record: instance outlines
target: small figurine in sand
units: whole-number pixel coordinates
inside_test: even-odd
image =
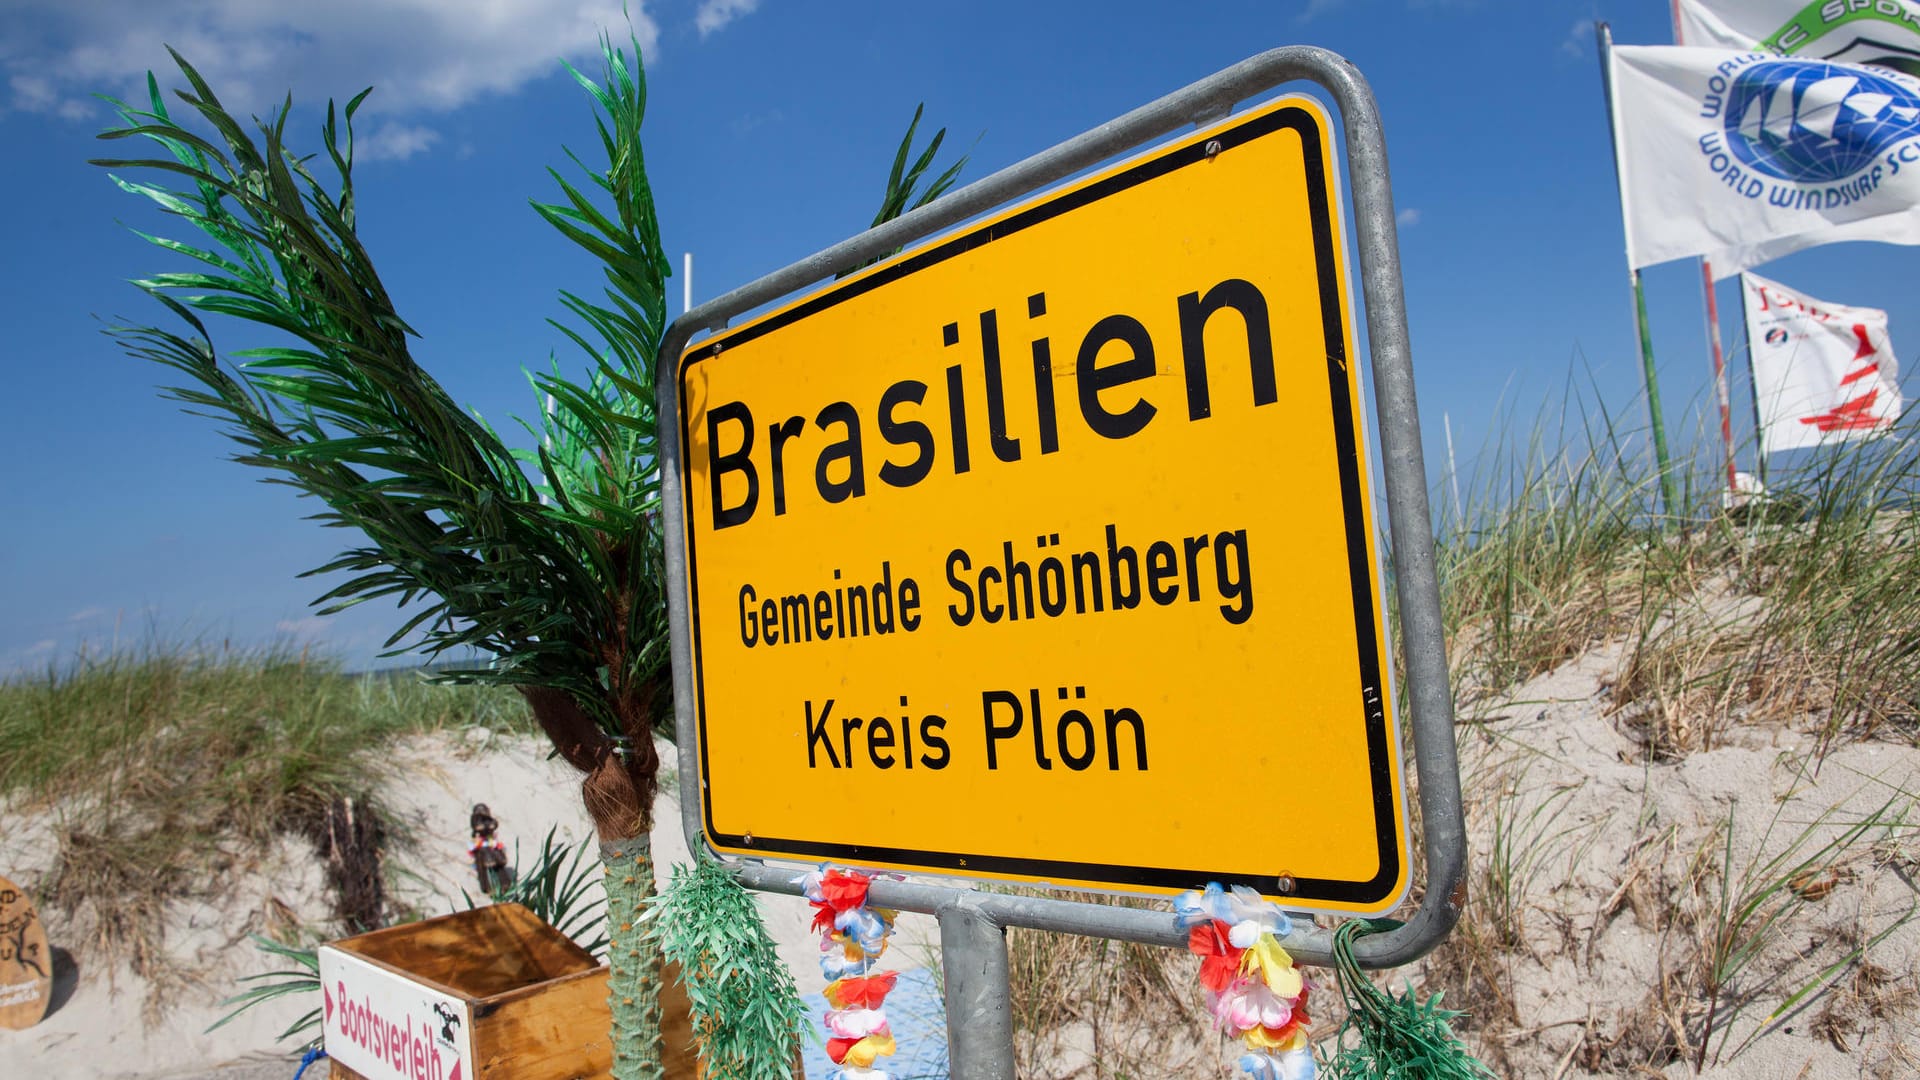
[[[498,823],[485,803],[475,803],[470,816],[470,825],[473,836],[470,852],[479,886],[483,893],[491,895],[511,884],[504,843],[496,837]]]

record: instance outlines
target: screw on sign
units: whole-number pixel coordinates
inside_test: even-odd
[[[45,932],[34,906],[26,894],[5,878],[0,877],[0,1028],[23,1029],[38,1023],[44,1016],[49,999],[51,986],[51,959]]]

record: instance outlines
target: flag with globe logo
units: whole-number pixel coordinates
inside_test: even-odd
[[[1915,0],[1678,0],[1678,44],[1771,52],[1808,58],[1887,67],[1920,78],[1920,3]]]
[[[1611,53],[1616,142],[1630,263],[1635,269],[1683,257],[1706,256],[1721,277],[1807,247],[1846,239],[1920,244],[1920,80],[1896,70],[1817,59],[1703,48],[1618,46]]]

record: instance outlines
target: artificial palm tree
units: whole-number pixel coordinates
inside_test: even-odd
[[[325,162],[295,154],[285,141],[291,98],[249,134],[184,58],[173,56],[190,87],[176,94],[216,135],[205,139],[175,121],[151,74],[147,109],[118,104],[123,123],[101,137],[151,140],[165,156],[95,162],[113,169],[167,173],[185,184],[113,178],[199,230],[193,243],[147,235],[153,243],[200,265],[136,281],[185,325],[177,330],[138,324],[111,331],[129,354],[170,366],[188,379],[164,393],[222,424],[242,449],[234,457],[323,502],[318,521],[361,533],[360,543],[310,573],[348,575],[317,601],[325,614],[385,596],[419,608],[385,643],[392,652],[479,650],[491,663],[442,673],[442,680],[515,686],[561,757],[581,773],[583,802],[601,841],[607,895],[616,1078],[659,1076],[658,953],[641,930],[640,907],[655,885],[648,843],[659,764],[652,731],[672,707],[651,369],[665,323],[665,282],[669,273],[640,145],[646,91],[639,63],[604,39],[602,79],[573,74],[592,96],[606,165],[597,171],[569,153],[591,184],[578,186],[554,171],[563,199],[534,209],[602,264],[608,286],[599,302],[561,293],[574,324],[555,324],[592,359],[588,378],[572,382],[555,369],[532,380],[551,405],[529,429],[535,448],[518,451],[455,402],[409,353],[412,336],[356,233],[352,122],[366,91],[337,112],[330,102],[321,133]],[[910,127],[883,200],[883,221],[906,208],[940,138],[904,172]],[[271,343],[218,355],[204,315],[229,316],[271,331]],[[917,206],[953,184],[956,164],[918,196]]]

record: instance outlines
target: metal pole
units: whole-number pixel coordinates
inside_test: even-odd
[[[1643,379],[1646,390],[1662,499],[1663,527],[1677,514],[1679,508],[1671,466],[1657,381],[1657,376],[1640,273],[1632,264],[1631,249],[1629,244],[1630,277],[1636,313],[1636,324],[1643,365]],[[1596,21],[1595,28],[1610,135],[1615,152],[1616,179],[1622,199],[1623,219],[1627,204],[1626,178],[1618,160],[1617,113],[1612,84],[1610,27],[1604,21]]]
[[[1662,499],[1663,528],[1669,524],[1679,508],[1668,448],[1644,294],[1640,272],[1634,268],[1631,272],[1631,284],[1634,300],[1637,326],[1656,462]]]
[[[936,911],[940,933],[950,1067],[954,1080],[1015,1080],[1013,1030],[1010,1005],[1009,962],[1005,931],[973,898],[964,895]]]
[[[548,393],[545,397],[544,413],[547,430],[543,438],[543,447],[551,452],[553,442],[551,431],[555,402],[554,394]],[[550,497],[544,493],[539,496],[541,505],[547,505]]]
[[[1719,408],[1726,461],[1726,478],[1730,498],[1737,493],[1737,472],[1735,450],[1731,426],[1730,394],[1722,347],[1716,295],[1711,260],[1704,257],[1701,262],[1705,293],[1706,311],[1717,399]],[[1675,45],[1685,45],[1679,0],[1672,0],[1671,15]]]
[[[1425,896],[1411,919],[1389,934],[1405,936],[1369,951],[1364,938],[1354,954],[1363,966],[1396,966],[1414,961],[1446,936],[1458,919],[1466,900],[1466,840],[1444,622],[1441,614],[1436,555],[1411,360],[1389,169],[1378,106],[1359,71],[1343,59],[1332,57],[1321,71],[1293,69],[1293,77],[1311,77],[1333,92],[1343,115],[1368,335],[1373,355],[1374,393],[1389,506],[1389,533],[1410,707],[1426,858]],[[1323,938],[1301,944],[1329,945]]]
[[[1443,425],[1445,436],[1448,474],[1453,498],[1455,523],[1460,524],[1463,520],[1463,507],[1458,482],[1454,452],[1454,446],[1450,423],[1450,416],[1443,411]]]
[[[1761,485],[1765,487],[1768,477],[1768,462],[1757,383],[1753,365],[1753,352],[1750,334],[1751,323],[1748,311],[1748,292],[1745,274],[1739,276],[1740,286],[1742,336],[1748,361],[1748,379],[1753,417],[1756,469]]]
[[[1701,263],[1717,400],[1720,416],[1724,450],[1727,487],[1730,495],[1737,493],[1737,473],[1735,449],[1731,424],[1730,392],[1722,345],[1717,305],[1717,299],[1711,261],[1703,258]]]

